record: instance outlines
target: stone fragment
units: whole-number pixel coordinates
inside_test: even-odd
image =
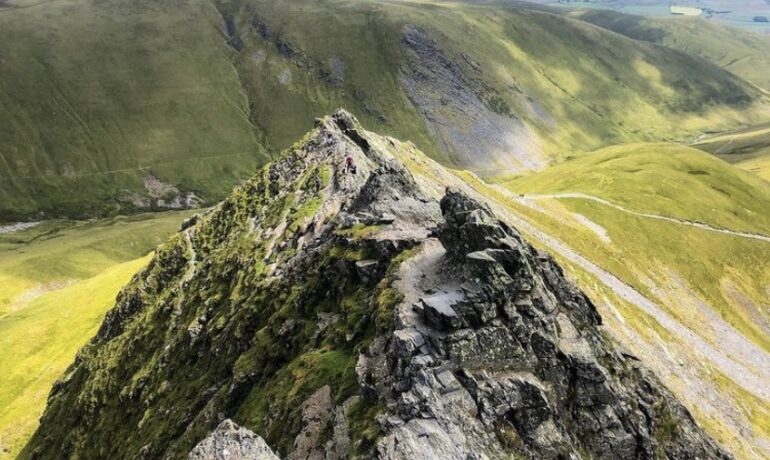
[[[330,426],[334,412],[330,386],[325,385],[309,397],[302,405],[301,429],[295,439],[292,452],[287,456],[287,460],[324,460],[326,447],[322,438]]]
[[[280,460],[261,437],[249,430],[239,426],[229,419],[224,419],[214,431],[196,445],[188,456],[188,460]]]

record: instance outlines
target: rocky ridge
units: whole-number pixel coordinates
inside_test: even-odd
[[[535,458],[726,458],[726,454],[697,427],[687,410],[631,356],[622,353],[601,332],[601,319],[590,300],[566,279],[554,259],[534,249],[485,205],[459,191],[449,189],[439,203],[392,154],[405,144],[366,132],[351,115],[342,111],[318,121],[314,130],[217,207],[185,223],[181,232],[158,250],[150,265],[124,289],[96,336],[53,389],[41,425],[22,456],[30,457],[131,458],[183,458],[206,449],[245,449],[257,442],[256,432],[281,458],[507,458],[514,455]],[[344,158],[353,156],[357,174],[345,171]]]

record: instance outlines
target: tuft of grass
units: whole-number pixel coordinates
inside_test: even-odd
[[[347,229],[342,229],[337,231],[336,233],[341,236],[345,236],[356,239],[360,239],[365,238],[376,233],[384,227],[381,225],[367,225],[360,223],[358,223]]]
[[[357,441],[352,450],[355,458],[372,458],[374,455],[374,450],[376,446],[376,441],[382,436],[382,429],[376,417],[385,412],[385,408],[382,404],[363,398],[359,398],[353,402],[347,414],[351,435],[351,439],[356,439]]]

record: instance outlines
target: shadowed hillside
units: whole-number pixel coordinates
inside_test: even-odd
[[[0,220],[57,215],[83,216],[214,203],[272,153],[286,147],[310,127],[308,121],[341,105],[353,108],[369,124],[383,132],[412,140],[439,161],[487,175],[539,169],[566,151],[586,150],[625,141],[689,138],[707,129],[726,129],[766,113],[757,88],[716,66],[676,50],[626,38],[581,21],[525,5],[337,0],[272,2],[257,0],[181,0],[173,4],[106,0],[60,0],[40,3],[11,2],[0,10],[0,62]]]
[[[216,8],[204,0],[187,0],[173,3],[75,0],[62,0],[0,9],[0,221],[44,211],[47,215],[86,216],[108,212],[186,206],[218,199],[267,157],[257,144],[238,77],[222,47]]]
[[[693,145],[698,148],[713,154],[726,161],[734,164],[738,167],[752,172],[766,180],[770,180],[770,122],[759,125],[702,138]]]

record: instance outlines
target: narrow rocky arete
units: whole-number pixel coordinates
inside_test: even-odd
[[[351,115],[342,111],[318,121],[315,130],[219,205],[185,224],[183,230],[158,250],[151,264],[124,289],[99,331],[52,390],[41,425],[22,455],[27,457],[74,456],[85,458],[185,458],[216,431],[241,429],[220,423],[229,418],[248,431],[241,437],[251,443],[259,434],[281,458],[505,458],[515,455],[537,458],[565,458],[588,455],[598,458],[727,458],[726,454],[699,429],[686,409],[634,358],[619,351],[601,332],[601,319],[590,300],[567,280],[554,260],[530,246],[484,204],[456,190],[449,190],[439,202],[423,189],[392,153],[404,144],[366,132]],[[346,172],[346,157],[354,157],[357,174]]]

